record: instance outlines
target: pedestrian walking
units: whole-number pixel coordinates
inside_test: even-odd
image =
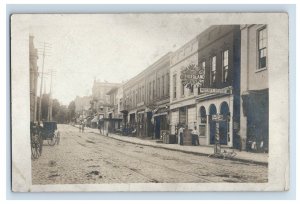
[[[102,135],[102,128],[101,125],[102,127],[101,123],[100,118],[98,122],[98,127],[100,135]]]
[[[79,125],[79,132],[81,132],[82,126],[82,122],[80,122]]]
[[[82,126],[82,134],[84,132],[85,124],[83,121]]]

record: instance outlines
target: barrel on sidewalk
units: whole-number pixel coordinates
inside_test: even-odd
[[[176,142],[176,136],[171,134],[170,134],[169,130],[161,130],[161,134],[162,142],[166,144],[175,144]]]
[[[192,137],[191,130],[187,128],[185,130],[184,128],[183,141],[183,145],[187,146],[191,146],[192,144]]]

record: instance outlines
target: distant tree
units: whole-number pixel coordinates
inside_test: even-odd
[[[66,106],[62,105],[61,105],[58,112],[55,117],[55,120],[59,123],[64,124],[62,123],[67,123],[68,121],[68,110]]]
[[[75,116],[75,112],[76,108],[75,101],[71,101],[68,106],[68,121],[72,121]]]
[[[55,117],[59,111],[60,109],[60,104],[58,100],[57,99],[53,99],[52,106],[52,115],[54,119]]]
[[[49,100],[49,94],[43,94],[42,97],[42,118],[43,120],[47,120],[48,116]]]

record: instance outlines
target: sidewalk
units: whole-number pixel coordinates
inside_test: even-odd
[[[207,156],[211,154],[213,154],[214,148],[213,146],[202,146],[204,145],[196,146],[183,146],[176,144],[171,144],[157,143],[157,140],[145,139],[137,137],[124,136],[120,135],[112,134],[110,133],[108,137],[118,140],[134,144],[149,146],[157,148],[163,148],[168,150],[184,152],[185,153],[194,154],[203,156]],[[248,152],[244,151],[234,150],[237,155],[233,158],[231,158],[231,160],[247,162],[249,162],[262,165],[268,165],[268,154],[266,153],[256,153]],[[98,129],[86,128],[85,127],[85,132],[100,134]],[[233,150],[225,147],[221,148],[224,149],[230,152]],[[74,127],[78,128],[78,125]]]

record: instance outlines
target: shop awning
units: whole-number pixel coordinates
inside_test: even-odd
[[[124,119],[119,118],[103,118],[99,120],[102,121],[120,121]]]

